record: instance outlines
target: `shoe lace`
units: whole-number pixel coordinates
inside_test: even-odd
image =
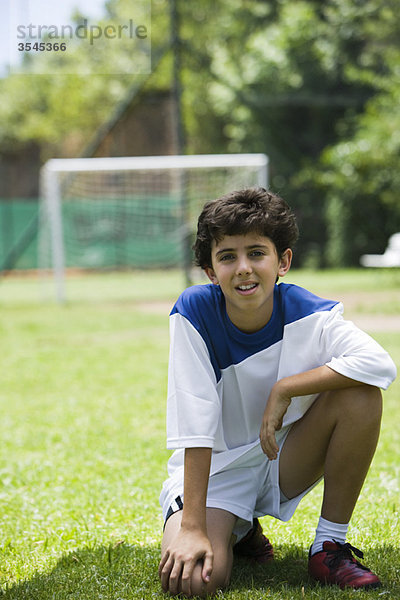
[[[333,541],[337,544],[338,548],[330,550],[329,549],[327,553],[331,556],[330,563],[331,567],[335,568],[338,567],[342,560],[349,559],[359,567],[365,570],[369,570],[369,569],[354,559],[352,554],[354,553],[357,557],[362,559],[364,556],[363,552],[347,542],[343,544],[334,540]]]

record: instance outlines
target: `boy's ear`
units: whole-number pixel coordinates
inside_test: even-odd
[[[210,267],[205,267],[204,270],[208,277],[212,283],[217,285],[219,282],[214,270]]]
[[[291,265],[293,254],[292,250],[289,248],[284,251],[284,252],[281,257],[279,266],[278,275],[280,277],[284,277],[289,270]]]

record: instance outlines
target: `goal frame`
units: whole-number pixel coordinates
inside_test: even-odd
[[[211,169],[229,167],[241,167],[248,166],[257,168],[257,180],[253,184],[266,188],[268,184],[268,156],[260,153],[252,154],[229,154],[177,155],[135,157],[111,157],[50,159],[41,167],[40,178],[41,199],[43,203],[41,219],[48,219],[51,233],[50,238],[52,262],[52,270],[54,276],[57,302],[62,303],[66,302],[65,277],[65,255],[62,218],[62,193],[59,175],[78,172],[95,172],[159,170],[173,170],[184,173],[186,169]],[[184,272],[187,286],[191,284],[190,272],[191,268],[187,258],[187,249],[190,232],[186,223],[182,223],[182,255]],[[185,205],[182,209],[183,220],[185,213]]]

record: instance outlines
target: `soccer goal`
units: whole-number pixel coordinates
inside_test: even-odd
[[[52,159],[42,167],[40,181],[40,212],[38,241],[40,269],[53,270],[57,301],[66,301],[65,269],[139,269],[180,267],[185,271],[186,284],[190,284],[191,250],[198,215],[204,203],[233,190],[256,185],[267,187],[268,157],[263,154],[234,154],[230,155],[198,155],[147,157],[123,157],[68,159]]]

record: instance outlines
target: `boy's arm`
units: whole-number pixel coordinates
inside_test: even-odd
[[[261,447],[270,460],[276,459],[279,451],[275,436],[275,432],[281,429],[283,418],[290,404],[293,397],[317,394],[330,390],[341,389],[358,386],[366,384],[347,377],[338,373],[329,367],[325,365],[311,370],[284,378],[276,382],[272,389],[264,413],[260,433],[260,437]]]
[[[190,583],[194,567],[199,560],[203,560],[202,577],[205,584],[209,581],[213,566],[213,551],[207,534],[206,521],[206,500],[211,458],[211,448],[186,448],[185,452],[184,475],[184,500],[181,525],[177,534],[165,552],[161,559],[159,570],[163,590],[175,594],[181,591],[187,596],[191,595]],[[177,589],[181,581],[181,590]]]

